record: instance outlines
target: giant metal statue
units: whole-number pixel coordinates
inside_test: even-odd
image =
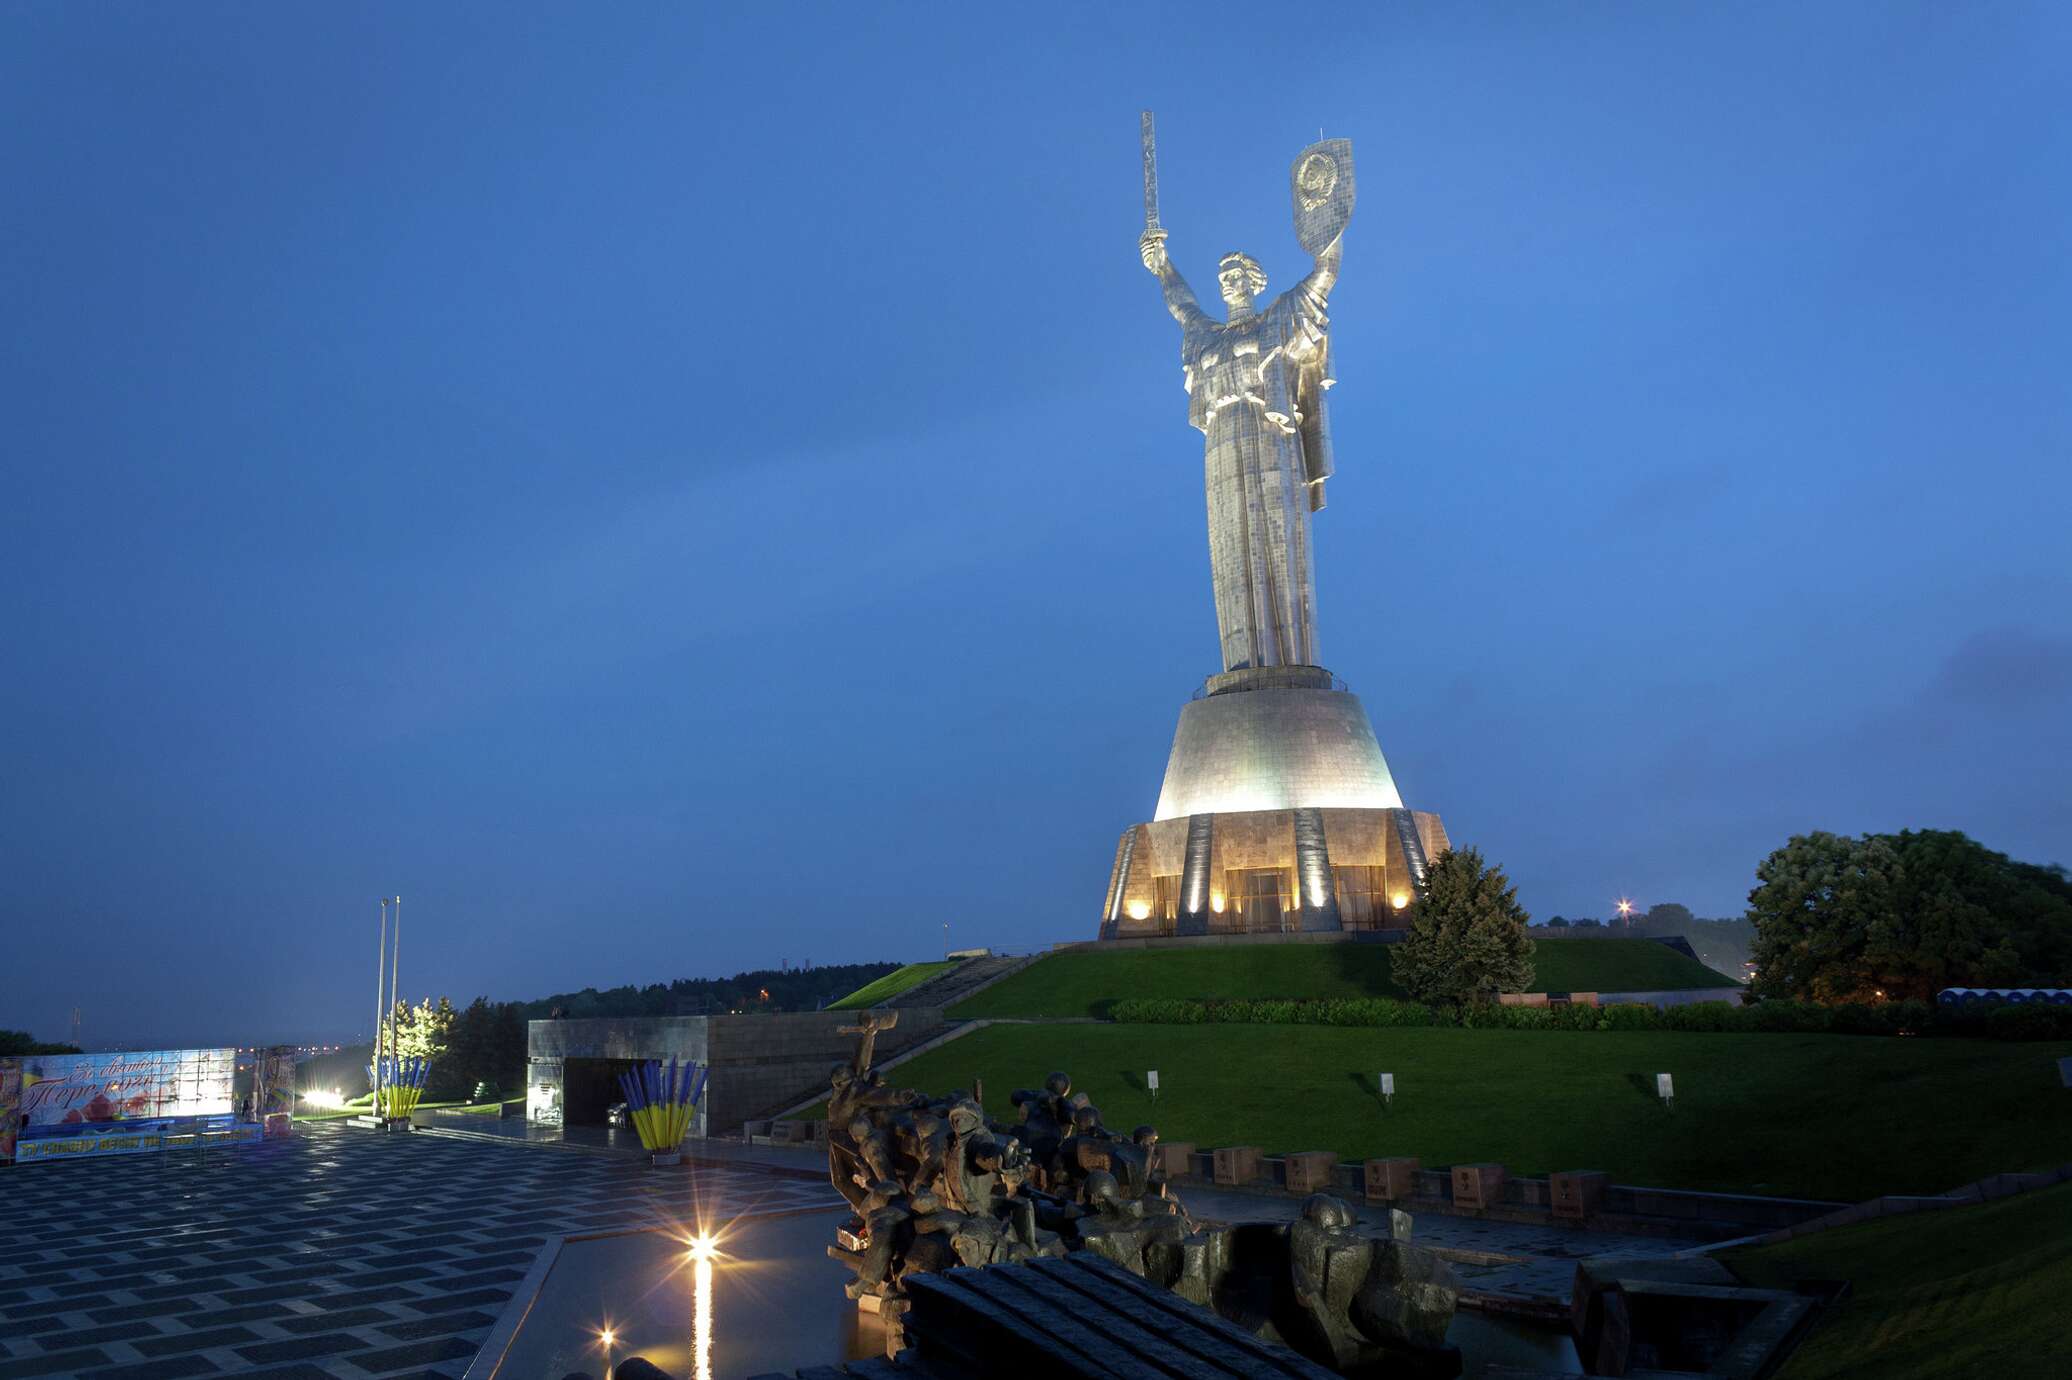
[[[1326,302],[1339,272],[1342,235],[1353,208],[1354,184],[1349,140],[1327,140],[1302,151],[1292,169],[1296,235],[1316,264],[1307,277],[1262,308],[1255,300],[1267,285],[1264,272],[1250,255],[1235,251],[1220,260],[1218,278],[1228,320],[1209,316],[1168,257],[1158,215],[1154,132],[1151,114],[1144,112],[1143,133],[1146,228],[1139,242],[1143,264],[1160,279],[1168,311],[1181,323],[1184,381],[1189,397],[1189,422],[1205,434],[1205,482],[1214,593],[1224,670],[1319,663],[1309,514],[1324,507],[1324,485],[1333,468],[1324,392],[1332,386]]]

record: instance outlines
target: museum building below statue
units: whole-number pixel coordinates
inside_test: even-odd
[[[1428,860],[1449,846],[1438,815],[1405,809],[1360,700],[1322,668],[1292,666],[1232,671],[1213,676],[1181,713],[1154,820],[1126,828],[1118,844],[1099,930],[1101,938],[1381,929],[1400,926]]]

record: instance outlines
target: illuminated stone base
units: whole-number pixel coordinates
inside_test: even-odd
[[[1449,847],[1438,815],[1405,809],[1361,702],[1320,667],[1283,667],[1223,673],[1183,709],[1154,820],[1125,829],[1115,855],[1099,931],[1101,938],[1381,929],[1397,927],[1427,860]]]

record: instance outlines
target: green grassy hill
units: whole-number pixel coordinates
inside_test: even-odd
[[[1052,955],[952,1008],[950,1015],[961,1018],[1016,1016],[1104,1016],[1112,1002],[1127,997],[1225,998],[1324,998],[1404,995],[1390,978],[1389,946],[1358,944],[1276,944],[1272,945],[1066,952]],[[1536,944],[1536,991],[1622,991],[1732,987],[1735,981],[1664,945],[1637,939],[1542,940]]]
[[[957,959],[907,964],[829,1004],[825,1009],[834,1010],[861,1009],[886,1001],[957,965]]]
[[[2058,1086],[2055,1062],[2072,1044],[1769,1034],[1593,1033],[1307,1027],[1004,1024],[977,1031],[898,1067],[897,1083],[939,1094],[982,1078],[989,1114],[1011,1121],[1010,1093],[1067,1070],[1114,1129],[1150,1122],[1167,1138],[1203,1145],[1258,1144],[1272,1152],[1327,1148],[1347,1158],[1410,1154],[1432,1165],[1495,1159],[1521,1175],[1582,1168],[1606,1170],[1620,1183],[1856,1201],[1882,1194],[1939,1192],[1990,1173],[2042,1167],[2063,1161],[2072,1142],[2072,1096]],[[1673,1112],[1655,1098],[1654,1074],[1673,1072],[1678,1094]],[[1376,1073],[1394,1072],[1399,1093],[1386,1109],[1376,1094]],[[1145,1089],[1144,1071],[1156,1068],[1163,1086],[1156,1106]]]
[[[2072,1298],[2072,1183],[1968,1208],[1906,1215],[1827,1231],[1774,1246],[1746,1248],[1721,1257],[1753,1285],[1788,1288],[1797,1279],[1848,1279],[1853,1294],[1829,1313],[1781,1372],[1781,1380],[1827,1380],[1875,1376],[1879,1380],[1925,1380],[1944,1376],[2057,1377],[2072,1374],[2072,1332],[2066,1328],[2066,1301]]]

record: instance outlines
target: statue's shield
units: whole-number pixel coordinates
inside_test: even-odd
[[[1329,139],[1310,146],[1297,155],[1290,172],[1295,228],[1298,239],[1304,250],[1314,255],[1325,249],[1343,232],[1353,210],[1355,191],[1351,144],[1347,139]]]

